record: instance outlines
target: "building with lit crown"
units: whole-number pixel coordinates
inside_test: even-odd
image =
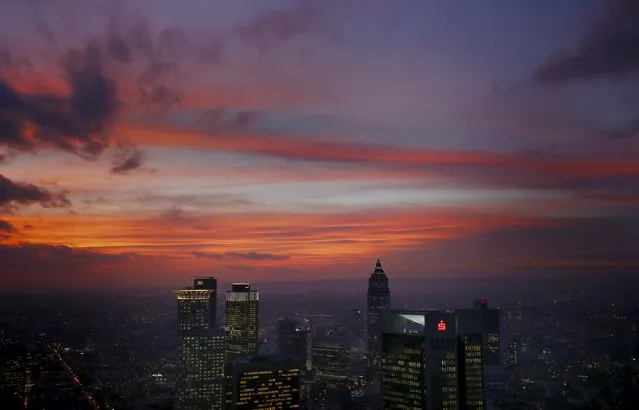
[[[202,289],[209,290],[209,328],[213,329],[216,328],[217,318],[217,279],[214,277],[204,277],[200,278],[196,278],[194,281],[194,285],[193,288],[197,290]]]
[[[250,358],[240,358],[225,364],[225,372],[226,382],[225,386],[226,409],[230,410],[279,409],[295,409],[300,408],[300,367],[296,361],[286,357],[272,356],[258,356]]]
[[[469,323],[457,312],[429,311],[389,311],[382,317],[381,387],[384,409],[484,410],[485,406],[483,376],[483,340],[481,330],[481,322]]]
[[[256,353],[258,348],[259,320],[259,292],[251,289],[251,283],[234,283],[231,290],[226,292],[225,320],[227,335],[226,341],[227,359],[230,360],[247,355],[252,355]]]
[[[210,328],[210,306],[211,298],[209,289],[189,289],[175,290],[178,305],[177,320],[177,369],[175,409],[182,410],[223,409],[224,368],[225,356],[225,333],[220,330]]]
[[[388,279],[382,266],[380,259],[377,259],[375,266],[368,282],[367,299],[367,350],[369,366],[368,375],[370,382],[379,382],[380,370],[381,335],[380,318],[384,312],[390,309],[391,297]]]

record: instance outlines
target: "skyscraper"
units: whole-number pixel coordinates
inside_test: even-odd
[[[325,338],[313,341],[312,350],[312,369],[314,377],[309,389],[309,395],[307,404],[315,408],[330,408],[331,404],[339,403],[344,401],[346,396],[350,393],[350,347],[346,340],[340,339],[332,339]]]
[[[313,342],[312,353],[312,365],[318,381],[322,383],[330,390],[335,390],[346,389],[349,387],[350,375],[350,347],[348,343],[337,340],[324,339]]]
[[[216,328],[217,313],[217,279],[213,277],[207,277],[205,278],[196,278],[194,281],[194,289],[204,289],[210,291],[209,298],[209,328],[214,329]]]
[[[207,289],[182,289],[175,291],[178,305],[177,320],[177,390],[175,408],[181,410],[221,409],[223,405],[223,388],[224,378],[223,369],[225,358],[224,350],[225,336],[223,332],[210,328],[210,313],[211,291]]]
[[[489,366],[496,365],[502,365],[502,359],[500,333],[500,314],[499,309],[489,308],[486,298],[479,301],[475,301],[475,309],[461,309],[456,311],[458,315],[468,327],[472,323],[473,326],[478,326],[483,338],[483,356],[484,364]]]
[[[274,356],[272,357],[263,357],[241,358],[225,364],[226,387],[225,391],[226,401],[226,408],[230,410],[248,409],[295,409],[300,407],[300,369],[297,362],[289,358]]]
[[[504,391],[508,377],[503,364],[500,331],[500,313],[499,309],[489,308],[487,299],[475,300],[474,309],[464,309],[458,310],[458,316],[463,322],[465,327],[472,326],[481,333],[482,339],[484,382],[485,396],[488,401],[492,401],[503,396]]]
[[[251,289],[251,283],[234,283],[231,290],[226,292],[226,313],[225,317],[227,330],[227,359],[232,360],[240,356],[256,354],[258,346],[259,292]]]
[[[381,349],[380,338],[380,318],[382,314],[390,308],[390,293],[388,280],[379,258],[377,260],[374,269],[369,278],[367,296],[367,315],[368,325],[367,346],[369,365],[368,374],[370,382],[379,382],[380,368],[380,353]]]
[[[437,409],[452,410],[467,409],[480,410],[484,409],[482,345],[481,323],[475,324],[464,323],[457,312],[425,311],[410,312],[402,311],[393,311],[385,314],[382,320],[382,396],[385,409]]]

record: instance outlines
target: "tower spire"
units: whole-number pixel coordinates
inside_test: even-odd
[[[385,274],[384,270],[381,263],[380,258],[377,258],[373,274]]]

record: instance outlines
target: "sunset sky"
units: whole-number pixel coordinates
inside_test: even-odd
[[[639,3],[633,0],[434,1],[336,0],[221,0],[35,1],[0,2],[0,290],[24,287],[112,287],[186,283],[195,275],[214,275],[223,281],[311,280],[367,277],[378,255],[391,277],[458,277],[487,275],[499,271],[515,276],[526,272],[583,268],[639,269]]]

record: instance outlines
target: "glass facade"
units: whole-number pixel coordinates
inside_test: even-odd
[[[459,382],[458,373],[459,371],[457,349],[457,338],[454,336],[443,338],[434,338],[426,341],[425,346],[425,358],[427,401],[427,408],[431,409],[454,410],[459,408]]]
[[[238,361],[226,364],[226,401],[226,409],[295,409],[300,407],[300,369],[295,362],[287,359],[257,357],[246,361]]]
[[[217,312],[217,279],[213,277],[206,277],[204,278],[196,278],[194,281],[194,289],[204,289],[210,291],[209,296],[209,328],[213,329],[216,328]]]
[[[381,389],[384,400],[384,409],[421,410],[424,406],[424,384],[423,355],[421,346],[424,340],[423,335],[415,334],[384,334],[382,340]]]
[[[463,395],[462,400],[465,409],[472,410],[482,410],[485,408],[484,403],[484,378],[482,354],[483,346],[483,339],[481,333],[476,335],[461,335],[460,352],[463,358],[463,362],[461,380],[462,388],[460,389]]]
[[[387,312],[382,319],[382,396],[384,409],[432,409],[453,410],[464,409],[483,410],[485,406],[484,389],[483,336],[482,332],[483,322],[480,317],[460,310],[455,312],[425,311],[412,312],[400,311]]]
[[[182,410],[221,409],[223,404],[223,369],[225,358],[225,333],[210,328],[210,290],[202,289],[185,289],[176,291],[178,306],[177,329],[177,372],[175,409]]]
[[[226,309],[225,316],[227,332],[227,358],[231,359],[256,353],[258,347],[259,317],[259,292],[251,289],[250,284],[232,284],[232,291],[227,291],[226,296]]]

